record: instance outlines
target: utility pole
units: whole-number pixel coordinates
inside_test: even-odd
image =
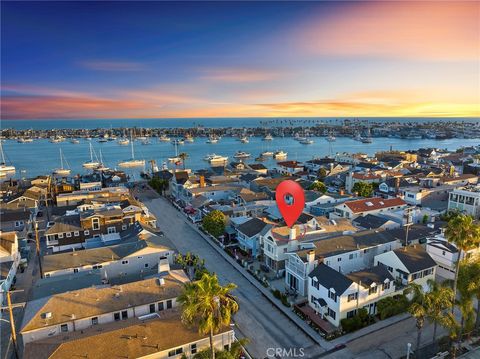
[[[404,226],[405,228],[405,249],[408,245],[408,239],[409,229],[412,224],[413,224],[412,219],[412,213],[414,209],[413,207],[406,207],[404,211],[404,217],[403,215],[405,222]]]
[[[43,277],[43,269],[41,260],[40,247],[40,242],[38,234],[38,225],[37,221],[35,221],[33,222],[35,233],[36,251],[37,256],[39,264],[40,276],[42,279]]]
[[[19,359],[19,356],[17,346],[16,330],[15,325],[13,314],[11,299],[10,291],[7,291],[6,294],[9,313],[10,322],[11,330],[11,334],[14,351],[15,357],[17,359]]]

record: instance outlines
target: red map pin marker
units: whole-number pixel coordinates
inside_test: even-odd
[[[291,180],[285,180],[278,185],[276,189],[276,200],[278,208],[284,219],[288,227],[291,227],[296,221],[302,212],[304,208],[305,202],[304,192],[302,187],[298,183]]]

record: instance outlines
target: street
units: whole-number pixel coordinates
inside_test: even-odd
[[[297,348],[297,354],[302,347],[305,358],[313,358],[325,351],[312,340],[273,305],[246,279],[219,254],[196,232],[187,224],[185,216],[179,212],[166,200],[149,191],[144,192],[136,194],[139,198],[157,218],[158,226],[175,245],[180,253],[185,253],[189,251],[198,255],[206,261],[206,266],[208,270],[217,274],[220,281],[224,284],[228,282],[235,283],[238,287],[234,292],[240,306],[240,310],[235,316],[236,329],[237,335],[250,338],[251,342],[247,346],[247,350],[256,358],[264,358],[274,352],[269,348],[292,349]]]

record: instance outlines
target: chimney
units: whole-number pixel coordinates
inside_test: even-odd
[[[401,178],[397,177],[395,179],[395,184],[396,192],[398,192],[400,185],[400,179]]]
[[[342,187],[340,190],[339,188],[339,193],[340,195],[344,195],[345,193],[344,189]]]
[[[293,226],[292,228],[290,228],[289,240],[295,240],[296,238],[296,230]]]
[[[200,186],[201,188],[205,187],[205,178],[202,174],[200,177]]]
[[[158,273],[160,273],[169,272],[170,270],[169,262],[167,258],[163,258],[161,259],[160,259],[158,267]]]
[[[314,250],[310,250],[307,254],[307,260],[309,264],[313,263],[315,259],[315,252]]]

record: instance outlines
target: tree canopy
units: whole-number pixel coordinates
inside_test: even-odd
[[[359,196],[366,197],[371,197],[373,193],[374,187],[371,183],[363,182],[357,182],[353,185],[352,190],[352,192],[356,192]]]
[[[226,220],[225,215],[221,211],[217,210],[213,210],[213,211],[206,215],[203,219],[202,226],[207,232],[215,237],[219,237],[219,236],[224,234],[225,230]]]

